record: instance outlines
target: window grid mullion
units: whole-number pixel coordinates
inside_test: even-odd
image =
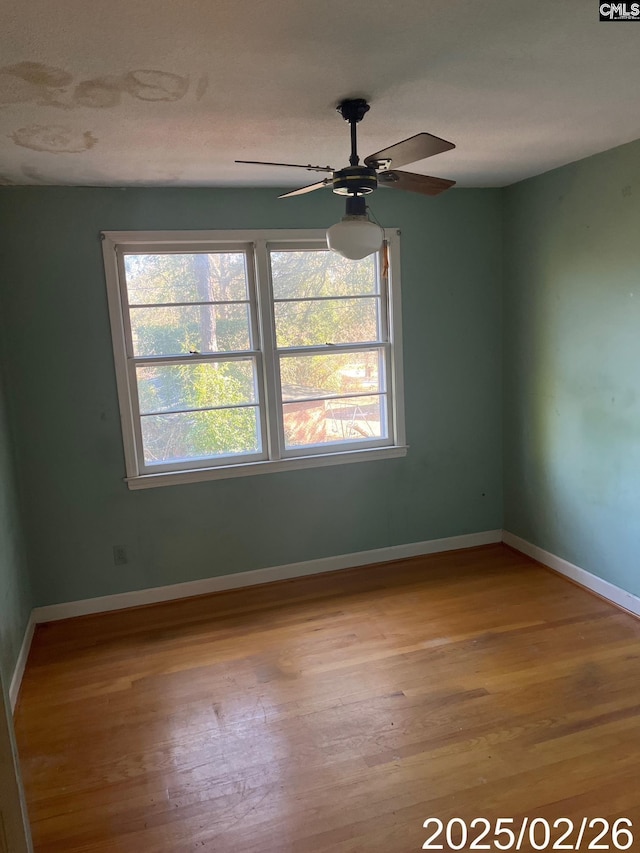
[[[117,249],[116,254],[119,293],[122,306],[122,326],[124,338],[128,389],[130,402],[131,423],[133,435],[133,451],[135,459],[136,472],[140,473],[145,470],[144,453],[136,368],[133,359],[133,344],[130,313],[124,261],[124,253]]]
[[[393,407],[389,405],[389,399],[393,400],[395,392],[393,385],[393,374],[391,336],[388,273],[388,264],[387,268],[387,275],[383,276],[381,262],[385,253],[387,257],[390,251],[389,242],[385,240],[383,246],[383,255],[378,254],[376,258],[376,270],[381,298],[379,305],[380,316],[379,321],[379,334],[388,343],[383,355],[384,379],[387,396],[384,401],[384,411],[387,435],[391,438],[395,435],[395,420]]]
[[[318,403],[336,400],[376,397],[386,396],[386,390],[375,390],[377,391],[359,392],[337,393],[324,396],[320,396],[290,399],[283,399],[283,406],[290,405],[294,405],[300,403]]]
[[[185,307],[219,306],[250,305],[250,299],[242,300],[212,300],[162,303],[129,303],[129,309],[151,309]]]
[[[276,342],[275,315],[273,307],[269,257],[266,240],[256,240],[255,245],[255,263],[258,293],[258,312],[263,352],[263,373],[265,392],[265,403],[267,423],[268,458],[272,460],[281,459],[284,442],[284,434],[279,373],[276,354]]]
[[[364,351],[370,351],[375,349],[388,348],[390,345],[388,341],[371,341],[369,342],[356,343],[348,344],[314,345],[294,347],[285,347],[276,349],[277,353],[280,357],[292,355],[326,355],[336,353],[346,353]]]
[[[402,308],[400,288],[400,260],[399,243],[400,231],[388,232],[385,243],[389,259],[387,279],[384,283],[386,290],[386,299],[389,321],[389,338],[391,345],[387,358],[391,396],[388,398],[389,412],[389,418],[393,431],[391,435],[394,444],[404,445],[406,441],[404,414],[404,387],[402,353]]]
[[[329,296],[278,298],[274,297],[273,302],[276,304],[280,304],[304,302],[340,301],[359,299],[380,299],[381,293],[371,293],[369,294],[337,295]]]
[[[139,413],[141,418],[150,417],[169,416],[179,414],[187,414],[211,411],[216,411],[246,408],[259,408],[257,400],[252,402],[236,404],[220,405],[195,408],[175,409],[161,411],[143,412]]]
[[[251,244],[245,253],[245,271],[247,278],[247,285],[249,297],[250,342],[254,355],[253,359],[254,369],[254,381],[257,385],[257,393],[258,413],[260,429],[261,455],[265,458],[271,458],[268,443],[268,403],[264,380],[262,338],[259,321],[259,305],[258,288],[256,280],[255,245]]]
[[[138,392],[138,387],[136,365],[133,359],[129,359],[127,365],[129,376],[129,390],[132,408],[135,414],[133,421],[133,426],[137,460],[137,465],[141,471],[145,466],[142,430],[141,411]]]
[[[160,364],[160,365],[185,364],[190,364],[244,360],[254,360],[261,354],[259,350],[250,350],[208,353],[203,353],[150,356],[129,356],[129,360],[140,366]]]

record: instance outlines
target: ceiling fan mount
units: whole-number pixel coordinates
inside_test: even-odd
[[[342,116],[344,120],[350,123],[356,123],[360,122],[369,110],[370,106],[365,99],[360,98],[358,99],[346,99],[337,105],[336,109]]]
[[[371,108],[364,98],[342,100],[335,108],[350,125],[351,147],[349,166],[337,170],[329,166],[322,166],[256,161],[235,160],[236,163],[302,168],[310,171],[330,173],[332,177],[327,177],[320,181],[283,194],[280,199],[300,195],[330,186],[335,193],[344,196],[363,196],[372,193],[379,186],[410,191],[433,197],[453,186],[455,181],[402,171],[397,168],[455,148],[455,144],[428,133],[419,133],[366,157],[361,165],[357,150],[357,125]]]

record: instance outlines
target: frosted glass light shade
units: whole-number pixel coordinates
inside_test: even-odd
[[[378,251],[382,246],[384,234],[380,226],[368,219],[366,215],[346,216],[327,230],[327,246],[333,251],[348,259],[358,260]]]

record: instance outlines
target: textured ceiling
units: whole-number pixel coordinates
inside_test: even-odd
[[[234,158],[345,165],[348,157],[348,127],[333,109],[346,96],[367,96],[373,107],[359,128],[361,156],[423,130],[456,142],[457,149],[416,165],[412,170],[457,180],[461,186],[501,186],[639,137],[640,24],[598,22],[598,0],[321,0],[181,0],[177,3],[131,0],[3,0],[0,21],[0,184],[300,186],[315,179],[305,171],[234,165]]]

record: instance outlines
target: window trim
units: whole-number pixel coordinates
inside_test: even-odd
[[[389,410],[389,439],[377,439],[342,450],[336,448],[324,453],[321,446],[286,450],[277,436],[282,436],[282,414],[276,401],[269,399],[268,386],[279,387],[273,310],[269,323],[260,314],[266,302],[273,302],[267,252],[268,244],[277,243],[279,248],[312,249],[325,240],[325,231],[314,229],[295,230],[285,229],[187,231],[103,231],[101,235],[126,472],[125,480],[130,490],[307,468],[405,456],[407,451],[404,422],[404,387],[403,383],[399,229],[386,228],[384,232],[390,257],[388,290],[379,296],[387,305],[388,341],[376,342],[385,352],[387,406]],[[201,466],[195,461],[188,469],[170,465],[161,471],[148,471],[138,460],[140,422],[137,386],[127,354],[129,323],[124,308],[128,303],[125,278],[120,259],[123,252],[152,253],[168,252],[185,253],[211,250],[214,246],[216,250],[245,250],[253,246],[256,268],[249,271],[249,291],[252,331],[262,338],[262,347],[243,351],[242,356],[256,359],[259,387],[265,412],[262,456],[271,452],[271,458],[250,458],[213,466],[208,459]],[[270,382],[265,382],[263,371],[270,373]],[[280,446],[282,454],[274,452]]]

